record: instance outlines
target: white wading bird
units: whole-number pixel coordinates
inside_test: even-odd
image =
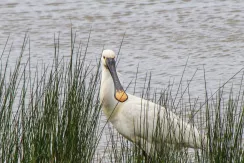
[[[111,50],[104,50],[102,54],[101,62],[102,68],[102,76],[100,92],[100,101],[102,105],[103,110],[106,116],[120,134],[121,134],[126,138],[140,146],[145,152],[149,154],[157,149],[158,146],[162,149],[163,143],[172,144],[176,144],[184,146],[182,147],[201,148],[206,147],[206,139],[203,139],[197,129],[191,125],[185,122],[176,115],[163,107],[149,101],[126,93],[121,84],[117,75],[115,64],[115,53]]]

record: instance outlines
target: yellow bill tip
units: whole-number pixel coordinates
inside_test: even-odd
[[[120,102],[124,102],[128,99],[128,95],[124,92],[126,91],[117,90],[119,91],[116,91],[115,98]]]

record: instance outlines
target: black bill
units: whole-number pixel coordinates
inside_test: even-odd
[[[115,66],[115,59],[113,58],[106,58],[106,64],[109,70],[113,80],[114,84],[114,90],[115,88],[114,97],[120,102],[124,102],[128,99],[128,95],[125,92],[121,84],[117,75],[116,69]]]

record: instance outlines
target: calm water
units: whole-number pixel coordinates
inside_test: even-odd
[[[90,60],[95,64],[95,60],[98,59],[103,47],[111,49],[117,52],[124,33],[126,32],[125,39],[121,51],[121,59],[119,65],[118,70],[123,76],[125,86],[135,77],[137,66],[139,63],[139,70],[137,84],[138,91],[143,87],[145,74],[151,71],[152,75],[152,88],[165,88],[169,80],[179,82],[185,64],[188,56],[190,57],[184,78],[185,81],[190,79],[195,71],[199,69],[191,85],[191,92],[194,97],[202,96],[204,87],[203,82],[203,65],[205,65],[206,75],[209,89],[214,92],[220,84],[225,82],[236,72],[244,66],[244,56],[243,52],[244,46],[244,2],[236,1],[207,1],[203,2],[193,1],[166,1],[162,3],[158,1],[145,1],[125,3],[122,1],[113,2],[101,1],[76,1],[74,0],[57,2],[48,0],[40,2],[36,0],[22,2],[16,1],[10,2],[0,2],[0,48],[2,49],[10,33],[10,42],[13,42],[12,58],[17,57],[24,37],[25,31],[29,31],[31,42],[31,55],[33,64],[39,61],[50,62],[53,55],[53,41],[54,35],[60,33],[61,55],[69,56],[70,34],[71,23],[77,32],[78,40],[82,39],[82,45],[86,45],[90,28],[92,27],[92,33],[88,51]],[[13,64],[16,62],[12,59]]]
[[[190,88],[192,97],[197,97],[204,98],[203,64],[205,68],[208,88],[210,92],[215,92],[221,84],[225,82],[244,66],[244,11],[244,2],[238,1],[219,1],[207,0],[203,2],[186,0],[180,1],[150,1],[130,2],[116,1],[110,2],[98,0],[96,1],[78,1],[74,0],[57,2],[48,0],[41,1],[33,0],[22,2],[16,0],[9,2],[0,1],[0,49],[2,50],[9,34],[10,34],[10,43],[13,42],[13,50],[11,53],[11,64],[15,64],[15,59],[19,54],[20,48],[26,31],[28,30],[31,42],[31,58],[33,66],[38,62],[50,63],[53,55],[53,41],[54,35],[60,33],[60,55],[69,56],[70,34],[71,23],[77,34],[77,39],[82,41],[82,45],[86,45],[90,28],[92,28],[91,38],[88,50],[88,57],[92,64],[95,64],[101,53],[103,46],[118,52],[119,47],[124,33],[126,32],[125,39],[121,51],[121,55],[118,70],[123,76],[124,85],[127,85],[134,78],[139,64],[136,92],[140,92],[143,86],[146,73],[151,72],[152,76],[151,84],[152,88],[165,88],[170,80],[177,84],[180,80],[188,55],[189,57],[188,65],[183,80],[186,86],[187,80],[190,80],[195,71],[198,70],[193,80]],[[226,85],[227,91],[234,82],[234,87],[238,87],[240,83],[241,74],[238,74],[235,79]],[[129,91],[132,92],[134,86],[130,86]]]

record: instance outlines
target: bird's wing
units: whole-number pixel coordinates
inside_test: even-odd
[[[130,95],[128,101],[122,106],[121,112],[121,116],[123,124],[124,127],[120,133],[121,133],[126,137],[133,141],[139,141],[135,139],[145,140],[149,143],[153,144],[163,142],[171,143],[176,144],[180,143],[188,147],[196,147],[201,148],[201,138],[200,134],[196,128],[189,124],[185,122],[180,118],[170,111],[161,106],[146,100]]]

